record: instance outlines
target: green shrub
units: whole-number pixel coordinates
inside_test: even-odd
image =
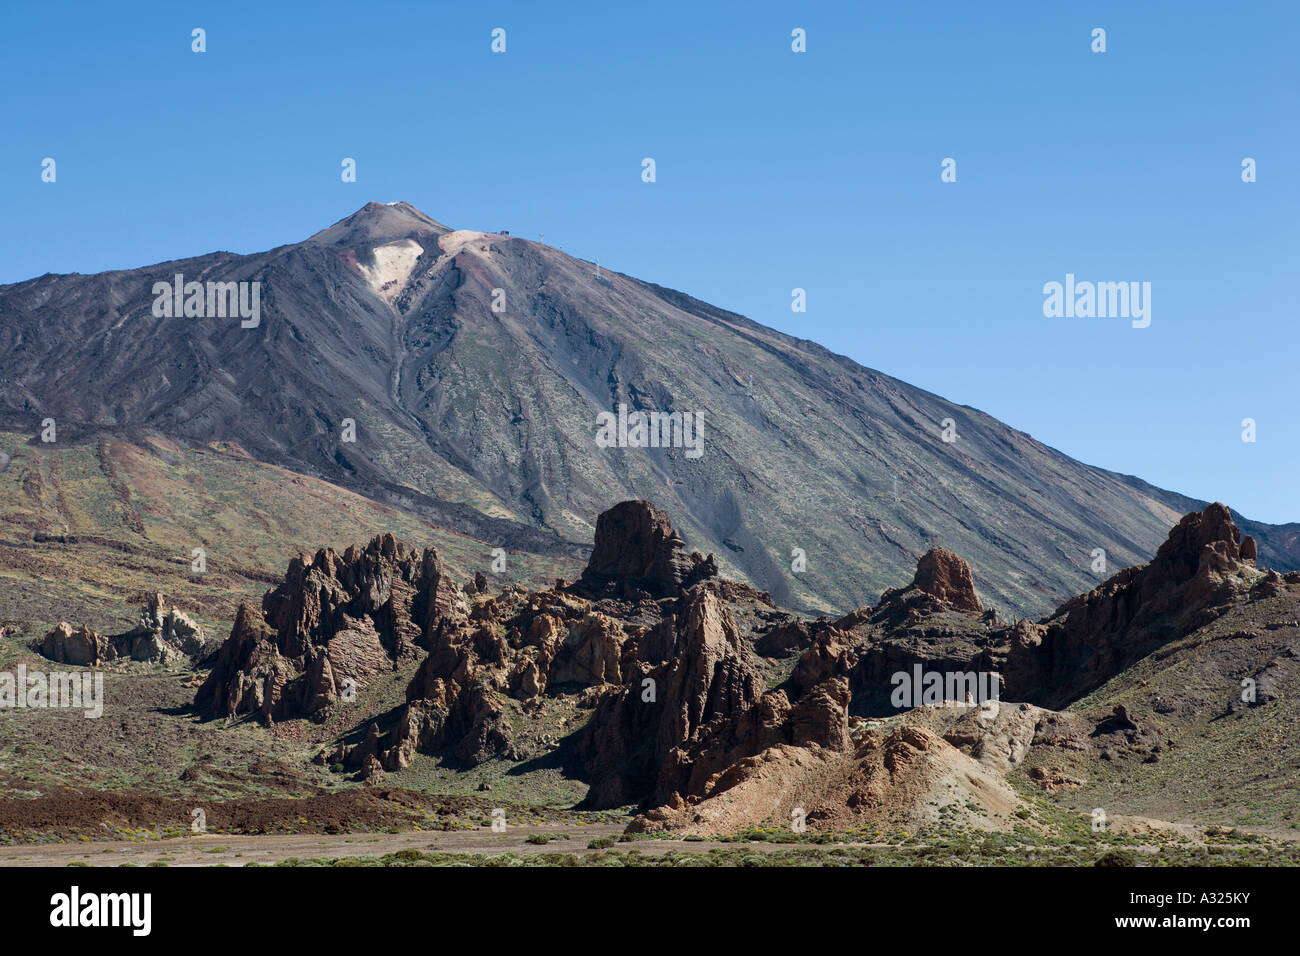
[[[1096,861],[1094,866],[1101,867],[1135,867],[1135,857],[1133,852],[1128,850],[1112,850],[1103,854]]]

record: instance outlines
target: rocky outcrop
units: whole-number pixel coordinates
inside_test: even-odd
[[[933,548],[919,560],[912,586],[930,595],[955,610],[981,614],[984,609],[976,591],[971,570],[967,562],[952,552],[942,548]]]
[[[168,665],[187,661],[199,664],[215,651],[216,645],[193,619],[174,607],[167,607],[163,595],[156,593],[148,597],[136,626],[127,632],[105,636],[98,634],[85,625],[75,628],[64,621],[49,632],[37,648],[44,656],[57,662],[83,666],[96,666],[119,661],[133,661]]]
[[[59,622],[44,638],[40,646],[40,652],[50,660],[75,666],[98,666],[116,659],[118,655],[112,643],[85,625],[75,628],[67,622]]]
[[[443,753],[462,766],[471,767],[505,751],[510,743],[510,728],[504,717],[503,701],[509,648],[499,631],[495,616],[490,616],[475,625],[467,621],[456,627],[448,623],[438,629],[432,648],[406,690],[407,703],[394,729],[377,743],[374,754],[385,771],[405,767],[416,752]],[[340,755],[345,765],[357,765],[358,754],[344,750]]]
[[[1226,510],[1217,505],[1183,519],[1148,565],[1126,570],[1045,620],[1003,624],[981,604],[969,565],[941,549],[922,556],[912,583],[838,619],[802,620],[773,608],[760,593],[687,570],[679,540],[658,512],[631,501],[602,516],[591,564],[601,569],[576,585],[442,593],[438,562],[377,538],[366,550],[299,558],[259,611],[243,606],[198,704],[209,713],[256,713],[269,720],[327,707],[342,683],[356,684],[408,660],[413,671],[403,704],[323,746],[315,758],[373,779],[427,754],[461,769],[498,759],[524,772],[553,767],[590,784],[585,807],[639,806],[635,828],[708,831],[746,825],[787,825],[792,813],[805,813],[811,828],[965,820],[972,827],[1015,825],[1023,806],[1003,776],[1035,754],[1045,761],[1031,778],[1044,787],[1072,786],[1091,752],[1121,762],[1165,755],[1165,715],[1180,705],[1160,697],[1085,717],[1041,709],[1066,704],[1159,646],[1242,601],[1285,590],[1289,581],[1255,567]],[[922,707],[890,701],[894,675],[916,670],[1000,675],[1002,700],[992,709],[972,707],[960,695]],[[1253,668],[1261,702],[1286,678],[1289,659],[1277,655],[1273,665]],[[783,674],[782,684],[768,691],[763,673]],[[912,711],[888,723],[858,718],[896,714]],[[1253,630],[1223,639],[1252,641]],[[1235,696],[1239,674],[1223,684]]]
[[[813,627],[820,622],[810,622],[790,617],[768,625],[756,639],[754,645],[755,651],[764,657],[783,657],[800,652],[810,646],[812,642]]]
[[[468,766],[516,750],[504,711],[507,698],[530,702],[543,696],[592,687],[631,684],[651,676],[673,706],[656,711],[666,723],[653,732],[667,742],[656,753],[689,739],[703,719],[730,712],[736,698],[753,699],[761,690],[753,664],[737,664],[748,650],[715,594],[691,590],[718,574],[714,560],[688,553],[666,515],[643,500],[618,504],[598,517],[593,552],[581,580],[572,586],[558,580],[551,591],[502,595],[477,602],[465,617],[443,617],[422,644],[430,651],[407,689],[407,703],[394,726],[383,732],[373,725],[363,739],[322,753],[319,759],[349,767],[392,770],[406,766],[416,753],[437,753]],[[591,603],[672,599],[682,602],[683,623],[630,627]],[[623,754],[595,761],[610,767],[631,758]],[[704,669],[698,673],[676,659],[683,655]],[[629,711],[619,719],[638,723],[645,715]],[[514,606],[521,595],[529,598],[526,607]],[[634,775],[648,772],[636,759]]]
[[[790,679],[791,686],[796,698],[805,691],[833,677],[846,676],[854,670],[859,660],[859,649],[857,643],[851,635],[825,622],[817,622],[812,626],[810,643],[798,659]]]
[[[777,620],[754,636],[757,651],[777,658],[799,653],[787,686],[794,698],[828,679],[843,677],[849,681],[854,715],[877,717],[899,712],[890,689],[899,674],[977,674],[997,675],[1002,698],[1058,708],[1080,697],[1158,647],[1209,622],[1239,601],[1279,595],[1289,582],[1282,576],[1255,568],[1253,540],[1241,536],[1225,506],[1215,505],[1183,517],[1149,564],[1122,571],[1093,591],[1066,603],[1052,618],[1003,624],[980,601],[969,566],[952,553],[936,548],[922,557],[913,580],[907,587],[885,591],[877,608],[860,608],[836,621]]]
[[[885,592],[876,608],[860,608],[833,622],[822,620],[806,625],[807,644],[796,663],[789,684],[796,695],[835,676],[848,679],[855,716],[887,716],[900,710],[892,699],[895,674],[911,674],[917,664],[926,672],[985,671],[993,670],[1002,631],[995,614],[982,608],[968,564],[950,552],[935,548],[920,558],[912,584]],[[773,646],[776,642],[765,634],[756,646]]]
[[[417,753],[438,754],[465,768],[498,756],[522,756],[505,711],[510,697],[533,707],[541,697],[621,684],[640,648],[653,654],[657,640],[638,642],[647,632],[595,609],[592,602],[558,580],[552,590],[537,592],[508,589],[496,598],[476,599],[472,607],[442,616],[426,642],[429,652],[406,689],[407,702],[394,725],[385,731],[372,724],[361,741],[343,743],[319,755],[319,760],[361,770],[364,775],[404,768]]]
[[[973,575],[967,562],[957,555],[943,548],[933,548],[919,559],[913,580],[907,587],[888,590],[882,594],[876,615],[889,610],[893,623],[900,623],[910,618],[947,611],[980,614],[985,611],[974,586]]]
[[[1241,536],[1226,506],[1216,503],[1182,518],[1149,564],[1124,569],[1092,591],[1066,602],[1052,617],[1036,625],[1018,625],[1011,634],[1005,664],[1008,696],[1058,710],[1153,651],[1207,623],[1266,582],[1266,577],[1243,552]],[[1254,554],[1253,542],[1244,548],[1246,555]]]
[[[715,721],[724,721],[749,709],[763,693],[763,681],[747,644],[740,637],[733,619],[710,589],[700,586],[683,597],[680,610],[656,636],[674,635],[666,659],[658,662],[653,633],[640,647],[641,656],[629,664],[626,685],[601,697],[580,747],[580,756],[593,779],[586,805],[600,808],[617,806],[659,795],[675,783],[684,755]]]
[[[575,588],[593,596],[636,596],[638,591],[653,598],[672,597],[694,584],[717,576],[717,566],[712,556],[705,558],[697,552],[687,553],[683,539],[673,528],[667,515],[646,501],[634,500],[617,504],[598,516],[593,549],[586,568]]]
[[[733,831],[748,826],[788,828],[801,818],[809,829],[841,830],[873,823],[923,825],[954,816],[975,830],[1008,826],[1023,804],[996,768],[966,753],[926,726],[904,723],[881,733],[867,733],[859,740],[850,737],[844,722],[848,699],[847,685],[840,679],[821,685],[794,706],[787,718],[770,728],[755,720],[760,729],[754,740],[775,738],[774,742],[753,751],[746,742],[734,750],[703,754],[693,773],[690,792],[675,792],[637,817],[628,829],[641,832],[672,831],[701,834]],[[771,714],[774,695],[767,695],[748,720]],[[814,717],[812,737],[798,733],[800,713]]]
[[[750,707],[709,728],[708,732],[671,750],[662,765],[650,803],[660,805],[682,799],[689,801],[709,798],[724,790],[734,782],[727,774],[728,769],[740,761],[776,746],[815,747],[841,752],[851,746],[848,728],[849,687],[846,680],[837,678],[820,684],[791,704],[785,693],[780,690],[765,694]]]
[[[547,679],[548,685],[578,684],[585,687],[594,684],[622,684],[621,661],[627,635],[619,622],[604,614],[592,613],[571,627],[561,644],[556,648]]]
[[[280,655],[275,634],[256,610],[241,602],[229,637],[220,649],[212,672],[196,694],[195,707],[201,713],[214,716],[232,716],[243,713],[257,713],[268,721],[277,716],[283,716],[282,704],[284,687],[297,673],[291,662]]]
[[[322,753],[319,762],[340,763],[347,767],[360,768],[363,777],[371,777],[377,770],[394,771],[407,767],[417,752],[443,754],[459,767],[467,769],[507,751],[511,742],[510,725],[505,719],[501,695],[484,681],[465,685],[435,677],[421,692],[425,696],[409,701],[399,714],[396,724],[386,733],[381,733],[378,724],[370,724],[363,740],[357,745],[342,745],[327,755]]]
[[[546,599],[505,618],[495,601],[477,605],[469,615],[444,618],[434,634],[429,654],[422,662],[406,691],[407,702],[395,723],[386,733],[373,723],[361,741],[343,744],[319,756],[320,761],[361,769],[364,777],[378,770],[394,771],[406,767],[417,753],[440,754],[462,767],[470,767],[494,757],[516,753],[505,705],[507,696],[530,702],[561,687],[571,691],[619,679],[622,657],[629,638],[619,622],[571,604],[555,592],[548,592]]]
[[[1255,568],[1253,540],[1241,537],[1226,506],[1216,504],[1183,517],[1149,564],[1123,570],[1097,588],[1066,603],[1051,617],[1041,621],[1019,620],[1007,627],[981,605],[968,564],[949,552],[936,548],[922,557],[911,585],[884,592],[878,608],[859,610],[832,625],[823,621],[796,627],[783,623],[780,633],[760,637],[756,645],[775,650],[807,642],[790,678],[796,693],[836,675],[849,678],[855,715],[884,716],[899,710],[889,698],[892,678],[920,666],[923,672],[998,674],[1003,698],[1057,709],[1077,699],[1157,648],[1209,622],[1240,600],[1277,593],[1286,583],[1279,575]]]
[[[140,623],[130,632],[113,638],[122,654],[134,660],[157,662],[167,662],[184,657],[200,665],[217,650],[220,642],[208,636],[194,619],[175,607],[168,607],[162,594],[153,592],[147,599],[141,613]]]
[[[455,592],[435,551],[426,549],[420,554],[387,534],[373,539],[364,549],[349,547],[342,556],[332,549],[321,549],[315,556],[299,555],[290,562],[283,583],[264,596],[260,612],[241,604],[231,634],[218,653],[211,673],[196,695],[196,708],[208,717],[256,713],[268,721],[313,714],[345,695],[352,695],[376,675],[419,657],[419,648],[431,641],[437,624],[450,608]]]

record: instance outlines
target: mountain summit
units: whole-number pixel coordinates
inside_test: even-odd
[[[302,242],[251,255],[222,253],[99,275],[49,275],[0,288],[0,425],[35,435],[46,417],[58,421],[61,441],[158,436],[189,443],[235,442],[257,459],[322,478],[508,549],[576,552],[594,533],[590,517],[625,499],[649,498],[671,513],[689,549],[712,553],[728,576],[743,577],[784,605],[820,609],[861,605],[909,574],[923,554],[942,546],[970,560],[986,605],[1020,614],[1042,613],[1110,575],[1092,568],[1100,548],[1110,569],[1145,561],[1180,515],[1204,504],[1075,461],[995,419],[681,293],[603,269],[539,243],[500,233],[448,228],[406,202],[372,203]],[[206,311],[183,318],[155,316],[153,287],[180,274],[186,283],[259,283],[261,312],[256,328]],[[1293,569],[1300,561],[1300,525],[1268,526],[1242,520],[1268,566]]]
[[[308,241],[327,245],[352,247],[369,243],[374,245],[406,239],[416,239],[422,236],[437,236],[452,232],[449,228],[437,222],[406,201],[388,203],[370,202],[355,213],[312,236]]]

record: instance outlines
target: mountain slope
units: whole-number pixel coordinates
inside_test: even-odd
[[[256,601],[282,574],[287,555],[387,532],[437,548],[456,580],[464,582],[491,566],[490,544],[449,531],[329,483],[251,460],[236,445],[183,447],[156,438],[137,444],[107,440],[82,444],[28,442],[26,436],[0,431],[0,499],[0,626],[37,641],[61,619],[87,625],[103,633],[121,632],[136,620],[144,596],[160,591],[212,632],[224,635],[241,599]],[[580,564],[564,557],[511,552],[504,572],[490,575],[495,586],[553,580],[558,576],[572,576]],[[193,548],[204,549],[204,572],[192,570]]]
[[[0,289],[0,423],[35,434],[42,418],[56,418],[60,441],[156,434],[184,442],[236,441],[258,459],[329,480],[501,547],[575,555],[592,534],[590,516],[625,498],[651,498],[670,511],[691,547],[716,553],[724,569],[770,591],[777,603],[820,610],[869,604],[937,544],[967,556],[990,603],[1020,613],[1040,613],[1109,574],[1091,572],[1093,548],[1105,549],[1109,568],[1136,563],[1152,551],[1178,516],[1197,504],[1130,478],[1085,466],[982,414],[680,293],[595,267],[546,246],[507,235],[448,229],[407,204],[372,204],[307,240],[248,257],[221,253],[135,270],[88,276],[46,276]],[[178,272],[187,280],[261,282],[261,324],[248,329],[232,318],[156,318],[151,289]],[[702,455],[691,458],[685,448],[597,447],[597,415],[629,408],[702,415]],[[1300,527],[1242,524],[1259,540],[1262,563],[1291,569],[1300,559]],[[795,548],[806,553],[806,571],[791,571]],[[943,420],[953,419],[956,441],[942,441]],[[345,442],[345,419],[355,420],[356,442]]]

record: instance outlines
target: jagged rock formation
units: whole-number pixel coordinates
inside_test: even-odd
[[[555,590],[529,594],[513,588],[495,598],[476,605],[468,614],[460,608],[440,621],[427,654],[407,688],[406,702],[393,726],[384,731],[374,722],[360,741],[342,744],[317,756],[319,761],[360,769],[366,778],[381,770],[392,771],[406,767],[417,752],[439,754],[466,768],[496,756],[520,756],[504,713],[506,698],[532,702],[558,685],[569,684],[571,691],[618,676],[627,632],[620,623],[593,611],[590,603]]]
[[[394,726],[385,732],[371,724],[363,740],[320,754],[320,760],[360,768],[365,774],[407,766],[416,752],[440,753],[467,767],[512,751],[514,746],[503,712],[504,697],[530,701],[548,692],[617,684],[643,675],[670,656],[675,639],[739,647],[734,625],[726,633],[716,597],[688,601],[681,612],[688,620],[679,636],[675,630],[675,611],[662,621],[654,597],[671,604],[686,593],[684,589],[717,575],[713,562],[698,555],[688,556],[668,517],[647,502],[623,502],[598,517],[595,545],[582,579],[569,587],[558,581],[552,590],[529,595],[516,589],[477,604],[469,614],[444,616],[429,641],[429,652],[407,689],[407,702]],[[704,697],[684,706],[686,722],[697,722],[720,706],[709,688],[697,688],[698,676],[659,674],[677,696]],[[626,611],[628,601],[645,602],[650,625],[629,625],[600,610],[603,600],[614,610]],[[743,694],[749,685],[738,677],[734,693]],[[679,739],[665,730],[665,739]]]
[[[1025,722],[1003,721],[1015,730],[979,725],[956,731],[963,718],[952,715],[903,724],[888,730],[850,729],[847,712],[849,693],[846,680],[836,679],[819,685],[783,712],[781,691],[765,696],[760,703],[701,746],[688,788],[657,802],[634,820],[631,830],[651,832],[667,829],[701,834],[731,831],[746,826],[791,826],[801,816],[811,829],[844,829],[869,823],[914,825],[934,822],[948,812],[975,829],[1006,826],[1022,803],[1002,775],[1024,755]]]
[[[775,747],[816,748],[839,752],[852,748],[848,728],[849,691],[846,680],[834,679],[819,685],[792,703],[781,689],[765,695],[697,737],[671,749],[648,803],[657,806],[679,806],[707,799],[735,785],[744,775],[745,767],[738,764]]]
[[[914,581],[908,587],[886,591],[876,609],[863,608],[834,623],[825,621],[803,626],[807,637],[789,638],[790,626],[763,641],[801,648],[790,683],[799,690],[836,675],[849,678],[856,714],[885,715],[898,712],[890,692],[891,678],[920,664],[923,671],[997,673],[1004,698],[1058,709],[1080,697],[1152,651],[1213,619],[1235,602],[1280,587],[1282,577],[1258,570],[1248,555],[1255,553],[1248,537],[1244,543],[1226,507],[1216,504],[1182,518],[1150,563],[1122,570],[1097,588],[1062,605],[1054,615],[1039,621],[1023,619],[1004,626],[978,600],[969,566],[956,555],[937,549],[922,557]]]
[[[786,686],[793,699],[831,678],[845,678],[850,685],[852,714],[886,717],[914,704],[900,704],[893,694],[896,680],[916,674],[994,680],[1003,700],[1027,701],[1046,707],[1064,707],[1161,646],[1216,618],[1235,603],[1276,595],[1290,578],[1255,569],[1250,539],[1242,540],[1226,507],[1215,505],[1183,518],[1150,564],[1125,570],[1092,592],[1069,602],[1051,618],[1002,624],[994,612],[982,609],[968,565],[956,556],[936,549],[922,558],[912,584],[883,593],[879,606],[858,609],[836,620],[803,621],[787,616],[755,636],[756,651],[777,658],[795,657]],[[1262,687],[1273,686],[1265,674]]]
[[[489,599],[467,615],[462,612],[441,620],[429,651],[406,690],[406,703],[395,725],[384,735],[376,723],[369,726],[365,739],[358,744],[343,745],[319,759],[361,769],[366,777],[380,770],[397,770],[408,765],[416,752],[443,753],[467,768],[508,750],[512,741],[508,723],[503,720],[502,699],[510,689],[512,675],[523,674],[528,664],[542,663],[534,672],[537,686],[527,686],[522,676],[515,678],[516,687],[539,694],[545,685],[551,659],[558,650],[557,627],[547,627],[556,619],[538,609],[526,637],[537,643],[512,649],[501,630],[501,603]]]
[[[1021,624],[1012,636],[1004,664],[1009,695],[1057,709],[1096,687],[1157,648],[1207,623],[1257,588],[1274,589],[1281,584],[1280,576],[1258,570],[1254,565],[1255,547],[1250,537],[1244,543],[1227,507],[1217,503],[1182,518],[1149,564],[1124,569],[1092,591],[1066,602],[1049,618],[1036,625]]]
[[[229,717],[255,712],[268,721],[316,713],[344,694],[353,693],[375,675],[418,657],[418,645],[431,640],[435,625],[450,607],[456,593],[436,552],[428,548],[419,554],[388,534],[374,538],[364,549],[349,547],[341,557],[332,549],[322,549],[314,556],[300,555],[291,560],[283,583],[263,597],[261,613],[241,604],[230,636],[218,652],[212,671],[196,696],[195,708],[204,715]]]
[[[919,611],[918,605],[929,611],[948,609],[978,614],[985,610],[975,589],[972,572],[966,561],[952,552],[942,548],[933,548],[924,554],[918,562],[913,581],[907,588],[888,590],[881,596],[880,605],[895,603]],[[933,600],[917,602],[918,595],[924,595]]]
[[[149,596],[141,612],[140,621],[133,629],[120,634],[103,636],[84,625],[76,628],[64,621],[47,633],[38,648],[45,657],[58,662],[83,666],[96,666],[123,660],[161,664],[172,664],[187,660],[199,664],[213,653],[215,645],[192,618],[174,607],[167,608],[163,595],[155,593]]]
[[[740,639],[734,621],[713,592],[703,586],[686,595],[661,628],[638,646],[638,657],[631,662],[625,686],[601,697],[579,752],[593,779],[586,803],[599,809],[642,800],[648,792],[662,798],[678,788],[681,775],[689,772],[691,749],[714,724],[748,710],[763,692],[763,683],[747,644]]]
[[[700,832],[787,821],[801,813],[814,828],[933,822],[943,813],[977,827],[1011,827],[1023,805],[1004,777],[1033,756],[1026,778],[1047,790],[1083,786],[1079,754],[1149,762],[1165,751],[1168,729],[1130,704],[1082,714],[1054,712],[1123,668],[1244,602],[1263,601],[1300,581],[1257,569],[1226,508],[1216,505],[1183,518],[1149,564],[1126,570],[1048,618],[1003,624],[979,599],[969,565],[938,548],[922,556],[912,583],[837,619],[805,620],[781,611],[752,588],[698,572],[708,560],[688,559],[667,517],[645,502],[624,502],[601,517],[589,567],[579,582],[543,590],[441,596],[411,552],[377,539],[365,552],[297,561],[259,614],[243,607],[218,664],[227,702],[274,717],[315,706],[317,678],[342,666],[330,649],[341,647],[354,672],[419,659],[402,707],[321,749],[316,760],[357,770],[364,779],[407,767],[419,752],[465,768],[495,759],[519,767],[543,757],[589,784],[585,807],[637,806],[636,829]],[[1003,682],[991,709],[961,696],[899,704],[890,697],[896,674],[996,673]],[[1293,668],[1292,658],[1281,652],[1252,672],[1264,702]],[[354,617],[363,606],[374,637]],[[863,716],[900,714],[886,725]],[[770,689],[763,674],[781,675]]]
[[[182,655],[201,665],[219,647],[219,641],[205,634],[202,628],[190,617],[175,607],[167,607],[163,594],[153,593],[147,599],[142,611],[139,626],[127,635],[132,638],[129,656],[136,660],[160,660],[172,648],[179,649]]]
[[[879,792],[908,758],[899,755],[916,752],[916,775],[929,781],[924,793],[934,795],[934,780],[948,778],[934,767],[969,761],[945,742],[906,727],[888,741],[852,742],[848,723],[852,694],[848,674],[864,680],[863,659],[883,664],[857,645],[852,630],[867,624],[880,628],[936,614],[974,615],[977,626],[991,630],[997,618],[983,614],[968,565],[954,554],[936,550],[923,557],[912,586],[885,594],[880,610],[861,609],[837,621],[779,622],[755,643],[758,649],[780,654],[802,649],[786,688],[765,693],[747,644],[737,638],[734,621],[705,585],[688,593],[686,617],[666,662],[655,666],[643,663],[622,689],[603,695],[583,739],[582,753],[593,782],[586,803],[599,808],[637,801],[649,809],[634,825],[639,829],[710,827],[725,819],[730,826],[781,818],[798,789],[810,798],[827,789],[818,779],[859,781],[847,798],[853,812],[871,814],[872,808],[889,802]],[[695,708],[684,707],[680,683],[671,678],[682,674],[709,675],[688,683]],[[994,790],[1004,811],[1019,806],[1013,792],[1003,784]],[[646,680],[667,691],[662,698],[638,695]],[[825,807],[818,810],[828,821],[834,815]],[[900,653],[900,666],[913,660]],[[983,770],[971,775],[993,779]]]
[[[599,516],[595,533],[595,544],[587,566],[577,586],[579,590],[594,596],[613,596],[662,598],[672,596],[698,582],[717,577],[718,571],[712,555],[706,558],[697,552],[687,554],[683,539],[674,529],[667,515],[646,501],[635,500],[619,503]]]

